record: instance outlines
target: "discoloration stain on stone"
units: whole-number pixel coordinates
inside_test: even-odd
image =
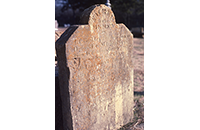
[[[75,130],[82,129],[92,130],[96,129],[100,130],[107,129],[116,129],[130,121],[133,117],[133,107],[134,103],[133,94],[133,63],[132,59],[133,51],[133,36],[127,28],[122,24],[116,24],[114,15],[110,8],[104,5],[94,5],[84,11],[80,23],[86,25],[74,25],[69,27],[56,42],[56,50],[58,58],[60,89],[62,91],[61,96],[63,105],[70,106],[69,110],[67,107],[63,106],[63,119],[64,129],[71,129],[70,126]],[[70,116],[65,113],[71,113],[71,125],[68,121]],[[64,75],[69,69],[68,78]],[[69,91],[69,97],[66,96],[66,91]],[[70,100],[70,102],[66,102],[66,98]]]

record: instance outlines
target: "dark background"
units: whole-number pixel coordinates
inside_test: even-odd
[[[110,0],[112,11],[114,12],[117,24],[118,23],[123,23],[130,29],[134,27],[144,27],[144,0]],[[78,24],[80,16],[84,9],[96,4],[104,4],[108,1],[106,0],[61,0],[55,0],[55,19],[58,21],[59,27],[64,27],[64,24],[69,25]]]

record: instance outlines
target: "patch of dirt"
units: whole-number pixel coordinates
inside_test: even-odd
[[[134,91],[140,92],[144,91],[144,39],[142,38],[134,38]]]

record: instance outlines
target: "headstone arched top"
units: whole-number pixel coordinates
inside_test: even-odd
[[[59,71],[59,83],[61,95],[63,116],[63,125],[64,129],[85,129],[89,130],[100,129],[110,129],[112,130],[117,129],[131,121],[134,114],[133,110],[134,98],[134,73],[133,56],[134,52],[133,39],[133,35],[124,24],[116,24],[115,17],[111,9],[104,5],[93,5],[84,11],[80,21],[80,25],[73,25],[68,28],[56,42],[56,49]]]
[[[84,11],[80,19],[80,23],[83,24],[89,24],[89,26],[93,29],[99,29],[97,28],[101,26],[112,27],[110,26],[116,25],[116,23],[114,14],[110,8],[103,4],[94,5],[90,7],[85,10]]]

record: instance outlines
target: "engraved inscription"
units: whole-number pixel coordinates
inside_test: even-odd
[[[82,19],[84,25],[76,25],[77,29],[67,39],[59,40],[61,42],[67,41],[66,42],[57,44],[58,48],[63,44],[65,44],[64,49],[66,51],[63,57],[66,56],[65,65],[63,68],[59,68],[61,72],[65,72],[66,66],[69,68],[69,79],[65,79],[60,77],[63,89],[62,92],[66,92],[67,88],[69,91],[70,101],[66,101],[66,102],[70,103],[71,108],[66,110],[63,108],[63,113],[67,113],[71,112],[72,118],[73,129],[86,129],[90,130],[97,129],[118,129],[120,125],[128,123],[127,121],[133,117],[132,109],[133,105],[133,95],[133,69],[131,63],[131,56],[133,53],[133,38],[131,32],[122,24],[116,24],[114,15],[111,9],[103,5],[96,5],[87,9],[84,12]],[[66,80],[69,81],[68,88],[62,84],[67,84]],[[67,94],[62,97],[62,101],[64,102]],[[63,117],[64,121],[68,121],[68,117]],[[69,122],[64,122],[62,123],[66,124]],[[62,62],[58,62],[59,65]]]

